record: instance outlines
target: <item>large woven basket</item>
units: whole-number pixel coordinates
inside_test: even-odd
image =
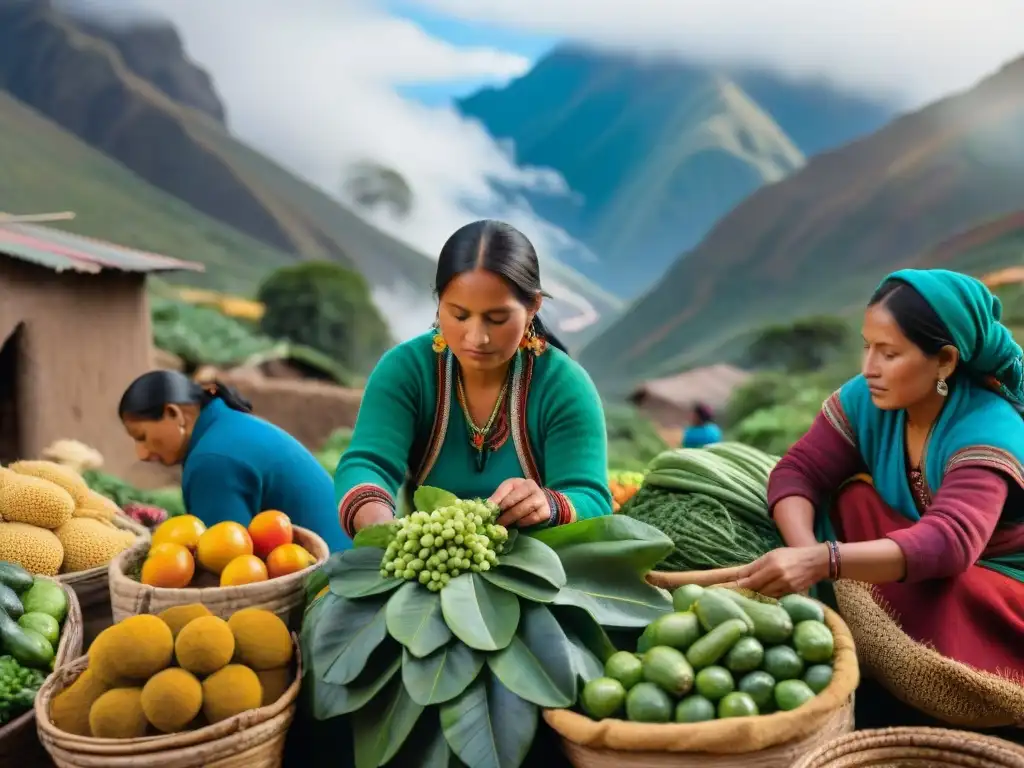
[[[176,734],[129,739],[102,739],[69,734],[56,728],[48,716],[53,698],[75,681],[88,665],[88,657],[84,656],[55,672],[40,690],[35,706],[39,740],[57,768],[281,768],[287,731],[295,715],[302,674],[301,660],[298,639],[293,635],[295,654],[293,682],[276,702],[205,727]]]
[[[17,765],[21,768],[34,768],[48,765],[46,754],[40,747],[36,733],[34,710],[30,710],[0,728],[0,766]],[[70,663],[81,655],[83,640],[83,621],[81,609],[75,591],[66,584],[61,584],[68,598],[68,610],[61,629],[61,634],[54,661],[55,669]]]
[[[803,757],[793,768],[914,768],[943,768],[955,766],[969,768],[1019,768],[1024,765],[1024,748],[1007,741],[970,732],[933,728],[903,727],[860,731],[845,735],[819,747]]]
[[[564,750],[576,768],[653,768],[687,766],[702,766],[766,768],[789,768],[796,759],[821,744],[853,730],[853,694],[859,682],[859,669],[852,636],[840,616],[823,605],[827,623],[835,638],[834,674],[831,684],[810,702],[794,711],[692,724],[648,724],[609,719],[597,722],[569,710],[548,710],[543,714],[548,725],[562,737]],[[650,580],[662,588],[671,589],[688,582],[689,574],[662,574]],[[711,577],[701,577],[707,586],[731,580],[726,569]]]
[[[232,587],[216,587],[175,589],[154,587],[143,584],[128,576],[148,554],[148,546],[138,547],[126,551],[112,561],[109,567],[109,593],[114,622],[118,622],[129,616],[146,613],[156,614],[172,606],[202,603],[214,614],[226,619],[242,608],[255,607],[270,610],[283,619],[292,630],[299,630],[306,598],[304,587],[306,577],[326,560],[330,554],[326,542],[316,534],[304,528],[294,527],[294,539],[317,559],[315,564],[295,573],[262,582]]]
[[[878,681],[889,693],[906,704],[945,724],[974,729],[1024,726],[1024,686],[1020,681],[978,670],[942,655],[932,648],[916,641],[903,631],[873,586],[841,579],[833,584],[839,610],[854,637],[861,666],[865,676]]]
[[[108,583],[108,570],[109,566],[106,564],[83,571],[63,574],[57,577],[59,581],[73,588],[77,596],[83,619],[83,648],[87,649],[95,637],[104,629],[113,624]],[[134,533],[138,540],[127,552],[147,545],[151,537],[148,529],[125,515],[117,514],[113,522],[117,527]]]

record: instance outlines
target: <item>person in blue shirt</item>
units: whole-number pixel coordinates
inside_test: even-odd
[[[691,425],[683,431],[683,448],[698,448],[723,441],[723,436],[721,430],[714,422],[714,414],[710,407],[702,403],[698,403],[694,406],[691,418]]]
[[[316,458],[289,433],[252,414],[252,405],[231,388],[219,382],[201,385],[178,371],[158,370],[141,375],[126,388],[117,411],[126,431],[135,442],[138,459],[170,466],[183,465],[182,489],[186,509],[208,526],[231,520],[246,526],[257,513],[272,509],[286,513],[295,525],[311,530],[323,538],[332,552],[351,548],[351,541],[341,529],[334,497],[333,479]]]

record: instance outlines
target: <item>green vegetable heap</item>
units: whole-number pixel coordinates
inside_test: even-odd
[[[624,715],[630,721],[652,723],[687,723],[796,710],[831,684],[834,641],[819,603],[799,595],[787,595],[777,603],[748,598],[731,590],[687,585],[673,593],[674,612],[659,617],[644,630],[634,654],[621,650],[607,659],[603,676],[589,680],[583,690],[580,702],[585,713],[595,720]]]
[[[417,580],[432,591],[438,591],[463,572],[480,573],[495,566],[508,538],[508,531],[502,526],[494,524],[500,509],[492,503],[479,500],[457,500],[447,506],[441,507],[430,512],[418,511],[398,521],[393,540],[387,545],[380,573],[381,577],[396,577],[411,581]]]
[[[33,707],[36,694],[45,679],[45,675],[41,671],[22,666],[11,655],[0,656],[0,725],[8,723]]]

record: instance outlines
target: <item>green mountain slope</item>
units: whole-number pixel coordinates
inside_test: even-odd
[[[605,388],[620,391],[636,380],[717,360],[735,359],[741,352],[744,334],[762,325],[817,313],[835,313],[861,304],[886,272],[907,265],[936,263],[930,249],[979,223],[1024,207],[1024,62],[1021,58],[968,91],[943,100],[897,120],[871,136],[812,159],[805,168],[777,184],[760,189],[724,218],[696,248],[680,257],[660,282],[581,352],[582,361]],[[970,268],[968,254],[951,253],[942,266]]]
[[[345,262],[365,275],[387,314],[400,323],[411,322],[410,331],[430,322],[434,259],[373,226],[337,201],[231,135],[216,118],[170,98],[176,93],[189,104],[210,102],[212,86],[178,60],[184,53],[178,45],[140,46],[123,29],[112,42],[54,9],[47,0],[21,0],[17,3],[0,3],[0,86],[147,182],[199,211],[263,243],[264,248],[302,258],[323,258]],[[606,322],[620,307],[617,301],[565,266],[551,262],[548,272],[574,298],[573,302],[553,302],[548,316],[555,320],[587,313]],[[152,83],[139,73],[185,72],[192,89],[182,91],[180,76],[173,88],[154,73]],[[138,33],[147,40],[154,39],[152,29]],[[121,53],[131,52],[130,67]]]
[[[721,215],[762,184],[775,182],[803,165],[804,157],[778,126],[732,80],[672,63],[639,62],[568,48],[554,51],[525,76],[500,89],[486,89],[460,102],[462,113],[480,120],[495,137],[512,139],[519,162],[558,169],[575,194],[571,197],[532,197],[536,210],[587,244],[600,259],[572,266],[620,297],[634,297],[666,268],[680,248],[696,242]]]
[[[294,256],[272,248],[193,209],[185,203],[157,189],[4,92],[0,93],[0,210],[15,213],[38,213],[70,210],[76,213],[76,219],[51,225],[86,235],[115,241],[121,244],[203,263],[208,267],[205,274],[182,273],[174,278],[231,292],[250,293],[267,272],[294,261]]]
[[[481,122],[492,135],[511,144],[520,163],[554,168],[564,176],[572,191],[571,197],[532,196],[530,200],[543,215],[587,244],[600,256],[598,262],[568,262],[616,294],[633,297],[666,270],[680,251],[693,247],[723,215],[762,184],[775,182],[803,164],[803,158],[826,151],[879,128],[894,115],[890,104],[838,90],[827,83],[787,80],[768,72],[738,71],[724,75],[705,66],[562,45],[540,60],[527,74],[503,87],[483,89],[458,102],[463,113]]]

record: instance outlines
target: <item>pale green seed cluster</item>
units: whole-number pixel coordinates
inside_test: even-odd
[[[382,562],[381,575],[419,581],[432,591],[438,591],[461,573],[486,571],[495,565],[508,537],[506,528],[494,523],[499,511],[496,505],[480,500],[460,500],[454,504],[431,512],[416,512],[399,520],[395,537],[388,546]]]

